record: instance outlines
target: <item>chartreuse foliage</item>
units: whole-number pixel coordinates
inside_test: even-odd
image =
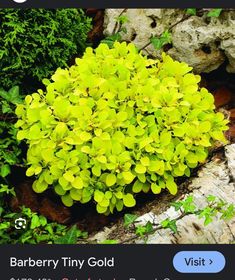
[[[16,113],[19,119],[16,125],[19,129],[17,136],[19,140],[25,139],[29,145],[27,159],[29,167],[27,171],[28,176],[38,176],[32,188],[39,193],[52,186],[65,205],[70,206],[76,201],[84,203],[94,199],[98,213],[113,213],[115,208],[120,211],[125,207],[132,207],[136,205],[135,193],[152,191],[155,195],[167,188],[172,195],[176,194],[178,188],[173,178],[190,174],[190,169],[205,161],[210,147],[218,140],[225,141],[223,131],[227,129],[223,114],[214,112],[213,96],[204,88],[199,88],[200,77],[191,73],[192,68],[185,63],[179,63],[163,53],[162,61],[148,59],[136,50],[135,45],[116,42],[111,50],[106,44],[100,44],[97,49],[87,48],[83,57],[76,59],[76,64],[69,69],[58,69],[52,77],[52,81],[44,80],[47,87],[45,93],[41,90],[25,97],[25,103],[17,106]]]
[[[1,75],[0,86],[8,89],[14,85],[19,85],[24,86],[23,83],[27,81],[27,86],[33,82],[41,82],[41,79],[49,76],[59,67],[65,67],[72,57],[84,51],[87,35],[91,27],[91,19],[87,18],[82,10],[74,9],[59,9],[55,10],[49,9],[0,9],[0,65]]]

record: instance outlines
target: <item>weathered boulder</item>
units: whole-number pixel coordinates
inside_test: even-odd
[[[206,16],[206,12],[201,16],[186,16],[184,10],[176,9],[107,9],[104,24],[105,29],[104,31],[105,35],[110,35],[117,30],[117,19],[120,14],[125,15],[129,20],[123,25],[127,32],[122,32],[122,39],[129,42],[133,42],[140,49],[149,43],[151,36],[160,36],[166,30],[171,29],[172,37],[172,45],[167,52],[175,59],[180,61],[184,61],[194,68],[195,73],[210,72],[216,69],[227,60],[227,72],[235,72],[235,11],[223,11],[219,18],[210,18]],[[155,57],[159,57],[162,51],[156,51],[150,43],[144,50],[144,52]]]

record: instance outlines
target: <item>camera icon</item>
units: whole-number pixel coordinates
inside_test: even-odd
[[[19,218],[15,220],[15,228],[18,230],[27,228],[26,227],[27,223],[26,219],[20,218]]]

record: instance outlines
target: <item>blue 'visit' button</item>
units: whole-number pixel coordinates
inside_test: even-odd
[[[226,262],[224,256],[220,252],[216,251],[182,251],[177,253],[174,257],[173,262],[174,267],[178,272],[185,273],[217,273],[223,270]]]

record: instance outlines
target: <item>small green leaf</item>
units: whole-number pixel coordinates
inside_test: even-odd
[[[15,86],[11,88],[8,93],[8,98],[9,102],[10,102],[15,105],[21,103],[22,103],[22,99],[19,92],[19,86]]]
[[[189,213],[194,213],[195,209],[196,211],[196,206],[194,202],[194,198],[191,194],[190,196],[188,196],[185,200],[180,203],[182,203],[182,207],[184,211],[184,212]]]
[[[166,186],[169,191],[172,195],[175,195],[177,192],[177,185],[174,181],[173,177],[171,176],[167,179],[166,184]]]
[[[207,16],[210,17],[219,17],[223,9],[219,8],[215,9],[213,9],[209,12],[208,12]]]
[[[103,214],[107,211],[107,207],[103,207],[98,204],[96,205],[96,209],[99,214]]]
[[[119,22],[121,24],[127,23],[129,20],[127,16],[126,15],[122,15],[117,18],[117,22]]]
[[[64,236],[59,238],[56,241],[55,239],[55,244],[76,244],[77,240],[77,235],[78,229],[76,225],[75,225],[71,228],[70,228]]]
[[[169,218],[161,222],[161,224],[163,228],[167,228],[171,229],[174,233],[177,233],[178,232],[176,222],[176,220],[170,220]]]
[[[64,179],[68,181],[69,182],[73,182],[75,179],[72,172],[70,171],[68,171],[63,174]]]
[[[138,180],[136,180],[132,188],[132,190],[134,193],[138,193],[141,192],[144,184]]]
[[[176,211],[179,211],[182,206],[183,203],[180,201],[178,202],[172,202],[171,205],[172,206],[174,207]]]
[[[63,195],[61,198],[62,201],[65,206],[70,207],[73,205],[73,200],[70,195]]]
[[[146,230],[145,226],[137,226],[135,231],[136,235],[138,235],[142,237],[143,236],[146,234]]]
[[[130,184],[134,179],[135,177],[132,172],[128,171],[124,172],[122,172],[123,179],[124,179],[126,184]]]
[[[210,196],[206,196],[208,197],[206,198],[208,202],[214,202],[216,199],[216,197],[212,195],[208,195]]]
[[[160,39],[161,38],[156,37],[152,37],[151,36],[150,41],[156,50],[160,50],[161,49],[163,45]]]
[[[159,194],[161,191],[161,187],[158,185],[154,183],[151,184],[151,189],[154,194]]]
[[[92,172],[95,176],[99,177],[101,174],[101,167],[99,166],[96,166],[92,167]]]
[[[151,233],[152,233],[153,229],[153,225],[149,220],[145,226],[146,230],[146,234]]]
[[[154,36],[150,38],[150,41],[156,50],[160,50],[163,46],[172,42],[172,40],[171,33],[170,33],[167,31],[166,31],[159,37],[154,37]]]
[[[144,174],[146,171],[146,167],[141,164],[137,164],[135,168],[135,172],[139,174]]]
[[[220,219],[222,219],[226,221],[231,219],[234,218],[235,214],[235,206],[232,204],[230,204],[227,208],[227,209],[221,211],[222,213],[222,215]]]
[[[132,194],[127,194],[123,195],[123,202],[126,207],[134,207],[136,204],[136,202]]]
[[[168,131],[162,131],[160,135],[160,142],[161,142],[163,146],[167,146],[170,142],[172,137],[170,132]]]
[[[189,15],[196,15],[197,11],[197,9],[195,8],[190,8],[186,9],[186,14]]]
[[[75,178],[72,182],[72,186],[77,189],[82,189],[84,185],[84,183],[81,177],[78,176],[76,177]]]
[[[37,228],[37,227],[41,226],[40,220],[38,215],[34,214],[31,220],[31,223],[30,228],[33,229]]]
[[[104,194],[104,193],[98,190],[95,190],[94,195],[94,200],[98,203],[100,203],[103,199],[105,195]]]
[[[108,187],[113,186],[116,182],[116,176],[113,174],[108,174],[106,178],[106,184]]]
[[[135,222],[138,217],[137,215],[131,214],[125,214],[124,217],[124,226],[127,227],[131,225]]]
[[[6,176],[10,174],[11,170],[10,171],[10,166],[6,164],[5,164],[1,166],[0,173],[1,177],[5,178]]]

